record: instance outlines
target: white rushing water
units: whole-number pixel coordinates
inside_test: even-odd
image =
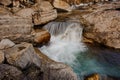
[[[119,62],[120,55],[116,53],[112,54],[111,51],[108,50],[108,51],[101,49],[97,50],[97,46],[96,48],[91,50],[87,49],[87,48],[83,42],[82,44],[82,32],[83,28],[82,27],[79,23],[71,22],[51,22],[44,26],[44,28],[48,30],[51,34],[51,37],[50,44],[47,45],[40,48],[40,50],[50,58],[56,61],[65,63],[71,66],[73,69],[77,74],[79,78],[79,80],[84,80],[84,76],[95,73],[99,73],[99,74],[103,75],[103,78],[104,78],[104,74],[105,76],[108,75],[113,76],[120,77],[120,66],[119,68],[120,60]],[[102,77],[101,77],[101,80],[103,80]]]
[[[85,51],[86,49],[85,45],[81,42],[82,38],[82,30],[83,30],[82,26],[78,23],[66,22],[67,23],[63,22],[52,22],[50,23],[43,28],[46,28],[52,35],[50,42],[50,44],[42,47],[40,49],[42,52],[52,59],[59,62],[63,62],[69,64],[74,64],[74,60],[76,59],[76,55],[81,52]]]

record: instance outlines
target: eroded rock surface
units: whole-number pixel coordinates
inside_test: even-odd
[[[91,39],[99,43],[101,43],[110,47],[116,48],[120,48],[120,11],[114,10],[107,10],[103,11],[98,11],[100,12],[93,13],[86,15],[85,19],[92,24],[92,26],[86,27],[84,32],[84,36],[89,39]]]

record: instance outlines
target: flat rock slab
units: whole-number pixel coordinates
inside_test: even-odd
[[[25,18],[20,17],[11,15],[0,15],[0,33],[2,37],[2,35],[15,34],[30,34],[33,26],[32,21],[32,20]]]

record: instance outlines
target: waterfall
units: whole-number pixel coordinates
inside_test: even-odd
[[[94,48],[87,48],[85,44],[83,43],[82,42],[82,31],[83,29],[80,23],[72,22],[51,22],[49,23],[43,27],[51,33],[51,37],[50,44],[46,45],[45,45],[40,48],[39,49],[50,58],[58,62],[62,62],[67,64],[70,65],[77,74],[79,78],[79,80],[84,80],[84,76],[91,75],[89,74],[97,73],[101,75],[107,75],[111,76],[120,77],[120,64],[119,66],[120,60],[119,62],[120,55],[118,53],[109,51],[109,50],[107,51],[102,48],[103,49],[98,49],[100,48],[96,46],[94,50]],[[102,78],[100,79],[102,80]]]
[[[76,59],[76,54],[79,54],[77,53],[82,52],[86,50],[86,48],[84,44],[82,42],[81,44],[82,36],[82,31],[83,29],[81,25],[79,24],[81,23],[69,22],[53,22],[49,23],[43,27],[46,29],[50,32],[52,36],[50,42],[50,44],[46,46],[44,46],[41,48],[39,49],[49,57],[54,60],[59,62],[63,62],[69,64],[74,64],[74,60]]]

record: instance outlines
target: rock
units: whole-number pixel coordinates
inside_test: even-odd
[[[4,52],[2,51],[0,51],[0,64],[3,63],[5,58],[4,57]]]
[[[40,30],[43,32],[38,32],[34,34],[32,34],[33,30],[33,26],[32,19],[26,15],[20,15],[23,17],[11,15],[0,15],[0,31],[1,37],[0,35],[0,40],[5,39],[9,39],[15,43],[25,42],[34,43],[42,44],[43,43],[48,42],[48,41],[50,37],[49,33],[45,32],[47,33],[44,32],[45,30],[44,31]],[[44,18],[40,18],[42,19],[46,19],[45,16]],[[27,18],[22,18],[25,17]],[[49,19],[49,16],[48,17]],[[43,41],[44,40],[46,41]]]
[[[26,74],[27,79],[30,80],[46,80],[44,79],[43,78],[43,73],[39,67],[33,65],[31,66],[24,71]]]
[[[89,14],[83,17],[93,26],[85,27],[84,32],[84,37],[87,37],[85,38],[90,39],[97,42],[105,45],[111,47],[118,49],[120,49],[120,11],[114,10],[104,10],[106,11],[101,11]]]
[[[12,15],[0,15],[0,29],[1,31],[0,32],[1,36],[5,35],[8,34],[6,35],[13,34],[15,35],[16,34],[30,34],[33,26],[32,22],[33,21],[27,18],[24,18]]]
[[[42,1],[42,4],[40,6],[40,10],[44,12],[50,11],[53,10],[53,7],[50,2],[46,1]]]
[[[25,80],[23,73],[21,71],[14,67],[6,64],[0,64],[0,80]]]
[[[0,35],[1,33],[0,40],[1,40],[5,38],[9,39],[15,42],[16,43],[20,43],[22,41],[28,41],[26,42],[30,41],[28,42],[33,41],[30,39],[32,39],[31,35],[33,24],[31,19],[29,18],[24,18],[12,15],[0,15]]]
[[[38,56],[36,55],[33,47],[32,44],[26,43],[22,43],[20,44],[14,46],[14,47],[7,49],[4,51],[7,62],[12,65],[16,66],[22,69],[24,69],[32,65],[33,64],[37,65],[35,66],[40,66],[41,64],[39,63],[41,63]]]
[[[44,43],[48,43],[50,40],[50,33],[49,32],[45,30],[42,30],[38,31],[40,30],[35,30],[34,36],[35,34],[34,41],[35,43],[44,44]]]
[[[53,10],[53,7],[50,2],[46,1],[42,1],[41,4],[35,3],[37,4],[33,5],[32,9],[35,11],[47,12]]]
[[[49,80],[78,80],[76,75],[69,66],[66,65],[61,63],[54,63],[50,65],[49,68],[49,72],[46,73],[50,74],[50,78],[47,80],[51,79]]]
[[[93,74],[90,75],[85,77],[85,80],[119,80],[120,78],[117,78],[105,75],[101,75],[97,73]]]
[[[0,13],[1,15],[5,15],[10,14],[11,16],[12,13],[8,10],[10,9],[7,9],[2,6],[0,6]]]
[[[93,74],[87,77],[86,78],[85,80],[100,80],[100,75],[98,74]]]
[[[0,49],[3,49],[1,50],[12,47],[16,44],[14,43],[8,39],[2,39],[0,43]]]
[[[53,5],[55,8],[67,11],[71,11],[72,10],[69,4],[64,1],[60,0],[54,0]]]
[[[56,62],[50,59],[45,55],[39,51],[39,50],[35,48],[36,53],[38,54],[42,63],[41,64],[41,65],[40,69],[41,67],[41,72],[43,72],[42,75],[42,79],[45,80],[78,80],[76,75],[70,67],[62,63]]]
[[[11,4],[13,2],[10,0],[0,0],[0,4],[5,5],[3,6],[7,6]]]
[[[95,12],[98,11],[108,10],[113,9],[111,10],[115,9],[120,8],[120,1],[115,2],[106,3],[99,5],[101,4],[92,5],[92,7]]]
[[[44,24],[57,18],[57,11],[55,9],[45,12],[38,12],[33,15],[33,19],[34,25],[37,25]]]
[[[25,18],[29,18],[32,19],[32,15],[34,14],[34,10],[30,8],[25,8],[23,9],[22,9],[15,13],[15,15]]]

